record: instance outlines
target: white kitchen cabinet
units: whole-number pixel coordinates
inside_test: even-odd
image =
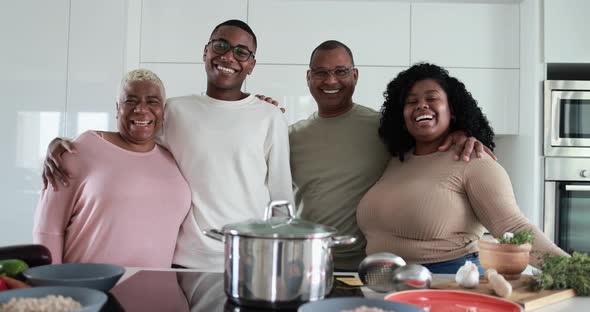
[[[248,78],[246,85],[246,90],[251,93],[255,94],[260,93],[270,96],[279,101],[281,106],[286,108],[285,116],[289,124],[291,124],[299,120],[304,119],[317,110],[316,102],[311,95],[308,88],[306,78],[307,65],[256,65],[253,75]],[[387,83],[399,73],[404,68],[400,67],[368,67],[358,66],[359,78],[353,98],[355,102],[379,111],[383,103],[383,96]]]
[[[511,134],[518,134],[519,106],[519,69],[481,69],[459,68],[447,68],[450,74],[463,82],[468,90],[478,102],[483,112],[487,117],[496,135]]]
[[[2,42],[0,53],[0,86],[2,101],[0,107],[0,127],[3,139],[0,161],[0,198],[2,198],[0,228],[0,246],[28,243],[32,241],[33,212],[39,197],[41,186],[40,171],[47,144],[53,136],[63,135],[64,125],[63,115],[66,109],[67,63],[69,16],[69,1],[65,0],[47,1],[43,0],[30,0],[26,1],[0,1],[0,35]]]
[[[222,22],[231,19],[247,20],[247,0],[143,0],[141,8],[141,39],[140,62],[182,62],[189,63],[202,62],[203,50],[208,41],[213,28]]]
[[[271,97],[279,101],[281,107],[286,108],[285,117],[290,125],[299,120],[304,119],[317,110],[316,104],[308,89],[306,79],[306,73],[308,66],[304,65],[271,65],[257,64],[251,76],[249,76],[246,82],[246,91],[255,94],[263,94]]]
[[[204,64],[186,64],[164,63],[142,63],[140,67],[149,69],[157,73],[163,82],[166,90],[166,95],[168,98],[172,97],[203,93],[206,89],[206,76]]]
[[[587,16],[590,11],[590,1],[584,0],[544,0],[544,29],[545,63],[590,63],[590,18]]]
[[[68,64],[67,113],[66,137],[74,137],[89,129],[102,130],[116,130],[115,104],[119,82],[124,72],[126,12],[125,7],[125,1],[115,0],[99,0],[71,1]]]
[[[409,62],[410,3],[390,1],[375,1],[353,0],[349,1],[257,0],[249,1],[248,22],[260,38],[257,58],[259,62],[275,64],[309,64],[310,55],[314,48],[324,41],[332,39],[341,41],[350,47],[354,54],[356,65],[394,66],[407,66]]]
[[[411,63],[428,60],[442,66],[449,67],[484,68],[519,68],[519,4],[469,3],[413,3],[411,17]]]

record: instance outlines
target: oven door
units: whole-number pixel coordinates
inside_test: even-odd
[[[547,156],[572,156],[576,157],[585,156],[590,156],[590,113],[590,81],[546,81],[545,90],[545,147]]]
[[[554,198],[554,214],[550,220],[546,220],[546,229],[550,228],[553,229],[553,236],[557,245],[564,250],[570,253],[574,251],[590,253],[590,183],[566,182],[546,182],[546,189],[551,193]]]
[[[590,158],[556,158],[546,157],[545,162],[545,198],[544,221],[544,231],[559,247],[569,252],[576,251],[590,253]]]

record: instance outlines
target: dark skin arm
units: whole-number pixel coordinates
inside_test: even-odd
[[[494,154],[489,148],[479,141],[474,137],[467,137],[464,132],[460,131],[455,131],[447,136],[445,140],[441,146],[438,147],[439,151],[447,151],[454,145],[453,152],[454,150],[454,159],[457,160],[461,159],[467,162],[470,160],[470,156],[474,149],[478,158],[482,157],[484,152],[491,156],[495,161],[497,158]]]
[[[68,187],[69,183],[70,173],[65,170],[62,165],[62,156],[64,152],[77,153],[73,144],[69,139],[55,138],[50,142],[48,146],[46,158],[43,165],[43,174],[42,174],[44,189],[46,189],[49,183],[56,192],[58,189],[58,181],[64,186]]]
[[[62,156],[64,152],[76,153],[74,145],[69,139],[55,138],[50,143],[47,150],[47,155],[44,162],[42,179],[43,177],[44,190],[50,184],[56,192],[58,189],[58,183],[66,187],[69,185],[70,173],[65,170],[62,165]],[[461,131],[455,131],[447,136],[443,144],[439,147],[439,151],[446,151],[453,147],[455,161],[456,160],[470,161],[470,156],[475,149],[477,158],[482,158],[484,152],[488,154],[495,160],[498,159],[489,148],[484,145],[474,137],[467,137],[465,133]],[[260,99],[278,107],[279,102],[269,97],[262,95],[255,95]],[[284,114],[285,108],[280,108]]]

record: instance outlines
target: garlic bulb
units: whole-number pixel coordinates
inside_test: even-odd
[[[476,265],[470,261],[466,261],[464,265],[459,268],[455,276],[455,281],[461,286],[467,288],[474,288],[478,286],[479,282],[479,273],[478,269]]]

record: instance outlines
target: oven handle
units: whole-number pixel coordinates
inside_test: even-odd
[[[590,185],[565,185],[565,190],[568,191],[590,191]]]

